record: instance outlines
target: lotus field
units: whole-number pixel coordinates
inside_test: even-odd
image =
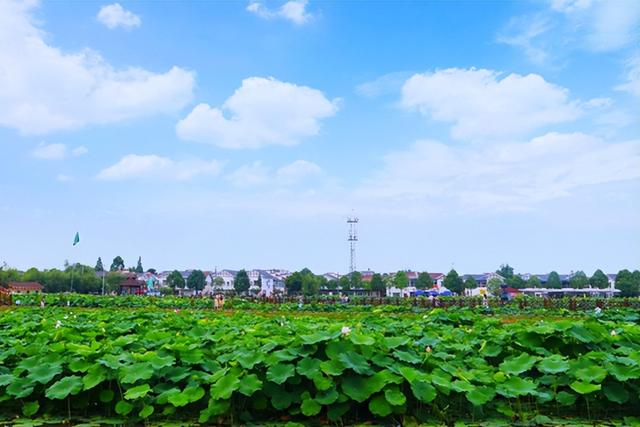
[[[388,313],[382,307],[360,312],[271,312],[263,310],[180,310],[152,308],[127,309],[56,307],[13,307],[0,310],[0,420],[30,419],[117,420],[128,424],[182,422],[206,424],[235,424],[255,422],[356,423],[368,421],[383,424],[478,422],[497,419],[506,424],[524,421],[544,423],[557,418],[634,420],[640,413],[640,327],[637,314],[630,309],[599,315],[580,313],[565,318],[551,312],[545,315],[507,316],[465,309],[435,309],[420,313]]]

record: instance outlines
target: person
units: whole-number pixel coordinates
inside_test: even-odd
[[[483,295],[482,304],[484,308],[488,307],[488,298],[485,292]]]
[[[298,308],[301,309],[302,309],[304,304],[304,300],[302,296],[301,295],[298,299]]]
[[[40,302],[40,306],[43,310],[45,307],[45,301],[43,297]]]

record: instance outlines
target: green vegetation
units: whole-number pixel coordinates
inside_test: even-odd
[[[107,309],[95,310],[51,307],[0,310],[0,413],[6,416],[126,417],[128,423],[186,418],[203,422],[257,422],[283,419],[303,421],[402,423],[404,419],[451,424],[460,419],[544,420],[546,416],[579,416],[590,419],[640,415],[640,327],[637,323],[593,317],[545,320],[480,315],[465,309],[433,310],[425,314],[381,315],[385,310],[331,315],[259,312],[165,311],[155,309],[121,310]]]

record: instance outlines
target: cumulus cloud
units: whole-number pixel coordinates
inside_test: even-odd
[[[302,138],[316,135],[319,131],[321,119],[334,115],[338,108],[338,100],[329,101],[319,90],[280,81],[273,78],[252,77],[243,80],[241,87],[219,108],[202,103],[196,106],[176,127],[177,134],[181,139],[212,144],[225,148],[257,148],[269,145],[281,145],[290,146],[299,143]]]
[[[504,30],[497,36],[497,42],[520,48],[529,59],[532,62],[538,65],[543,65],[548,61],[549,53],[541,44],[539,37],[547,32],[552,27],[548,19],[541,15],[534,16],[519,16],[511,19]]]
[[[305,10],[308,3],[308,0],[292,0],[285,3],[276,10],[271,10],[258,1],[251,1],[245,10],[255,14],[264,19],[274,19],[279,18],[288,20],[297,25],[302,25],[307,23],[314,17]]]
[[[322,178],[325,174],[322,168],[316,164],[312,162],[304,160],[297,160],[289,164],[283,166],[274,171],[264,165],[261,161],[256,161],[250,164],[241,166],[225,178],[236,187],[248,188],[262,186],[267,184],[274,188],[289,187],[304,185],[311,185],[317,183],[318,178]]]
[[[640,2],[633,0],[551,0],[552,9],[565,15],[571,24],[571,28],[575,28],[577,32],[584,35],[588,47],[595,51],[611,51],[620,49],[634,42],[640,33]]]
[[[208,161],[204,161],[196,159],[184,160],[174,160],[169,158],[156,155],[142,155],[130,154],[121,158],[117,163],[102,170],[97,176],[98,179],[108,181],[117,181],[133,179],[155,180],[166,181],[187,181],[198,176],[215,176],[219,174],[222,167],[222,163],[216,160]]]
[[[119,3],[113,3],[115,4],[106,5],[101,8],[97,16],[98,21],[105,25],[110,29],[112,29],[120,27],[126,29],[132,29],[141,25],[141,21],[140,17],[129,11],[124,9]]]
[[[23,134],[41,134],[78,128],[88,124],[98,124],[111,123],[159,113],[175,112],[191,101],[194,84],[194,74],[176,66],[165,73],[158,74],[138,68],[115,69],[97,53],[88,49],[73,53],[66,53],[46,42],[44,33],[34,22],[32,15],[34,2],[0,1],[0,78],[2,82],[0,93],[0,126],[16,129]]]
[[[31,153],[35,158],[50,160],[60,160],[66,158],[70,154],[75,157],[81,156],[87,153],[88,149],[83,146],[79,146],[73,149],[69,152],[68,148],[65,144],[59,143],[46,144],[45,142],[41,142]]]
[[[32,152],[33,156],[40,159],[51,160],[60,160],[66,157],[67,153],[66,144],[56,143],[48,144],[41,142]]]
[[[628,92],[640,98],[640,53],[636,53],[635,55],[630,58],[627,62],[626,67],[626,82],[623,84],[617,86],[615,89]]]
[[[433,120],[453,124],[451,131],[452,136],[457,139],[480,140],[491,138],[508,138],[524,135],[539,128],[573,120],[582,113],[577,101],[570,101],[567,90],[545,81],[540,75],[530,74],[525,76],[514,74],[505,76],[495,71],[483,69],[455,69],[455,68],[420,74],[416,74],[406,81],[402,89],[401,105],[406,108],[416,110]]]
[[[434,205],[449,206],[480,210],[518,210],[529,209],[537,203],[569,195],[581,187],[640,178],[640,140],[612,143],[593,136],[580,133],[550,133],[523,143],[505,143],[489,145],[453,146],[436,141],[421,141],[404,150],[391,153],[386,156],[383,169],[377,173],[358,191],[359,196],[388,200],[394,199],[428,207]]]

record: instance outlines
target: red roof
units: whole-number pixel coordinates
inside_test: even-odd
[[[445,276],[444,273],[429,273],[432,279],[436,280],[440,278]]]
[[[518,289],[510,287],[504,288],[505,292],[513,294],[518,294],[522,292]]]
[[[36,282],[9,282],[8,287],[9,285],[9,289],[26,290],[38,290],[42,291],[43,287],[40,283]]]

